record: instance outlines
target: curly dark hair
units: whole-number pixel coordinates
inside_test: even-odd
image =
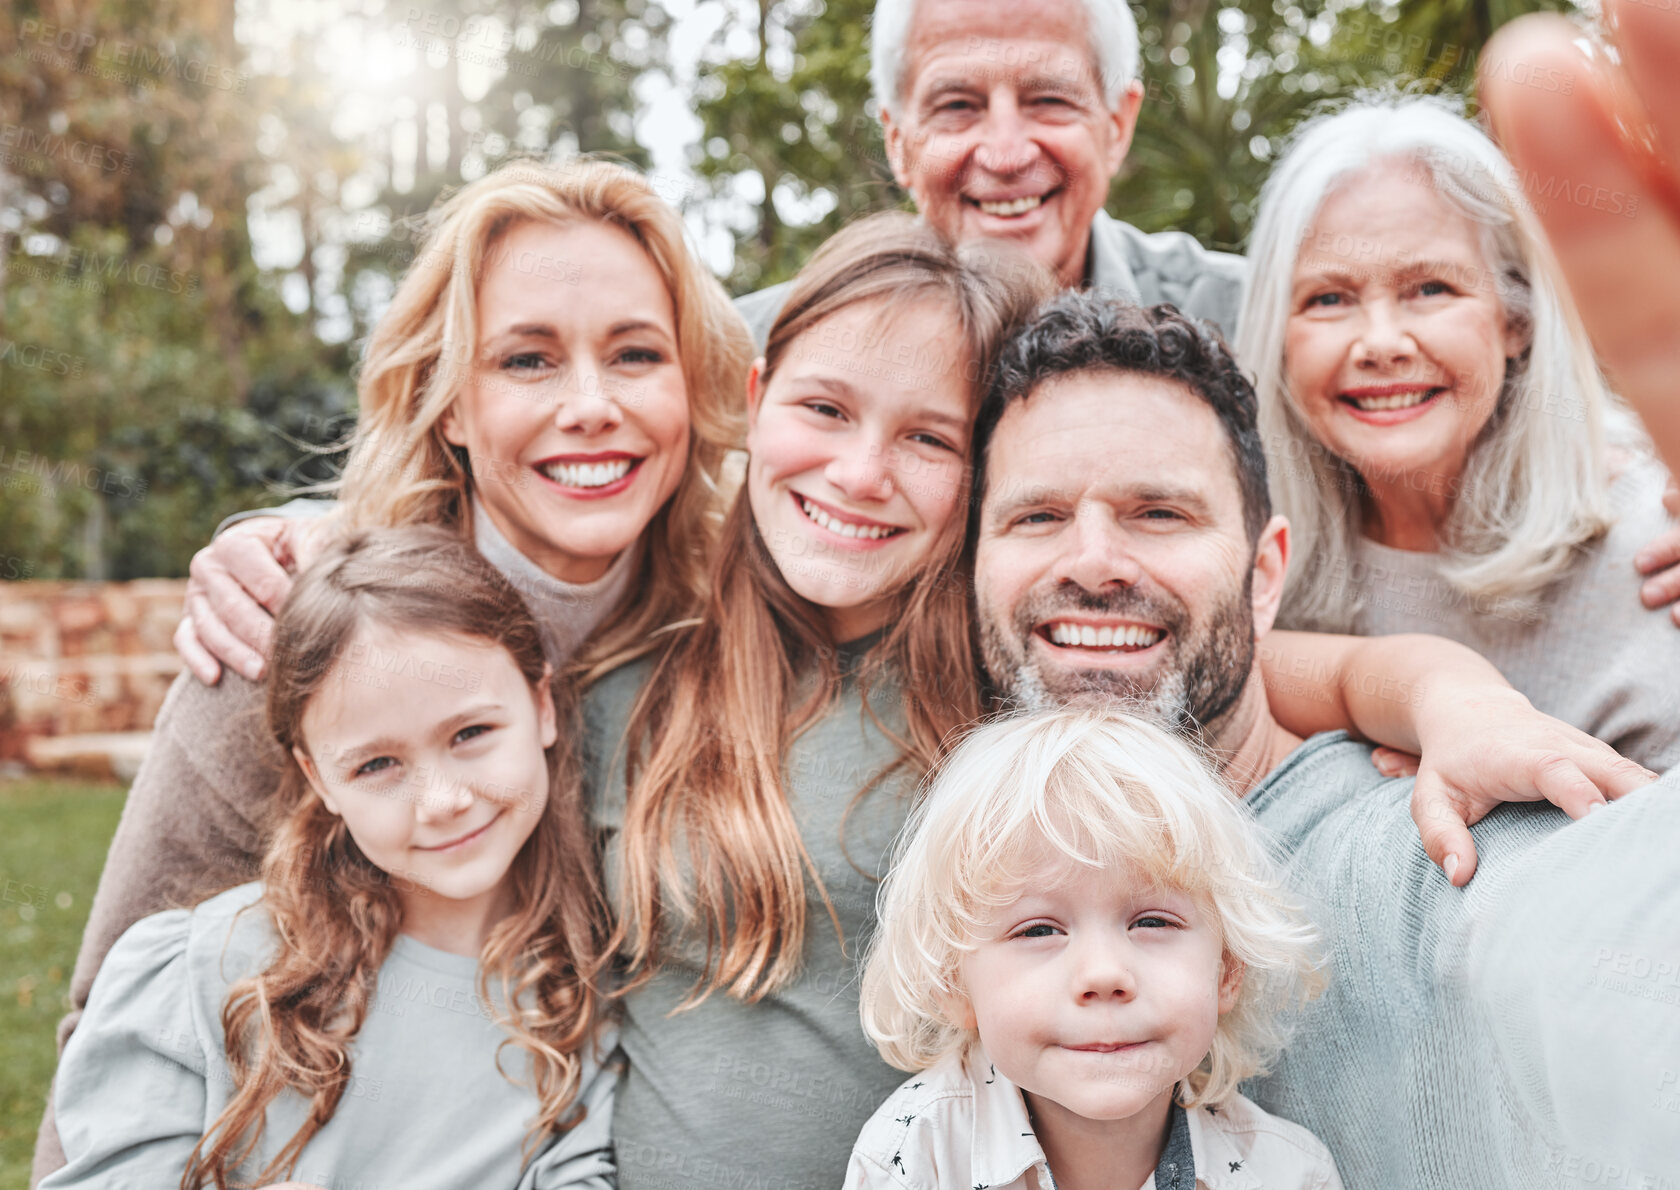
[[[1004,345],[974,427],[973,513],[976,519],[987,489],[989,447],[995,429],[1011,401],[1028,399],[1044,382],[1062,375],[1098,371],[1159,376],[1180,382],[1207,402],[1217,415],[1230,440],[1249,538],[1254,544],[1271,515],[1266,463],[1257,426],[1257,395],[1217,332],[1166,303],[1147,308],[1089,291],[1066,291],[1044,303]]]

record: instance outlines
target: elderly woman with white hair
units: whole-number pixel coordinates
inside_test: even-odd
[[[1634,557],[1667,526],[1661,505],[1666,475],[1601,377],[1573,306],[1557,283],[1520,179],[1489,138],[1440,100],[1412,96],[1363,101],[1303,125],[1264,187],[1249,256],[1253,272],[1240,317],[1235,353],[1254,372],[1275,503],[1294,533],[1282,620],[1285,627],[1373,635],[1429,631],[1483,652],[1540,709],[1590,732],[1657,771],[1680,762],[1680,716],[1673,679],[1680,670],[1680,641],[1664,612],[1640,606]],[[1576,201],[1575,190],[1539,187],[1550,201]]]

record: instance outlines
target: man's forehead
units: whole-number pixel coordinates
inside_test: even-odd
[[[1170,476],[1178,486],[1222,488],[1219,477],[1226,474],[1235,488],[1234,468],[1226,433],[1212,407],[1181,383],[1164,377],[1107,371],[1076,374],[1043,383],[1025,399],[1012,402],[1000,419],[989,446],[987,501],[1006,492],[1034,486],[1048,493],[1076,491],[1097,482],[1126,486]]]
[[[914,11],[907,41],[908,88],[913,91],[954,81],[974,83],[1006,77],[1064,86],[1096,80],[1097,70],[1084,7],[1076,0],[920,0]]]
[[[1179,443],[1199,451],[1212,436],[1224,433],[1217,416],[1207,402],[1183,383],[1169,377],[1105,369],[1059,375],[1040,383],[1026,398],[1011,402],[997,425],[997,437],[1019,445],[1017,453],[1031,458],[1041,454],[1100,455],[1117,447],[1143,446],[1152,454]]]

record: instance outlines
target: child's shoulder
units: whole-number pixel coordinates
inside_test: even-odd
[[[1206,1179],[1213,1190],[1221,1190],[1223,1183],[1217,1175],[1228,1169],[1239,1169],[1261,1177],[1265,1186],[1290,1187],[1340,1186],[1330,1152],[1319,1138],[1303,1126],[1271,1114],[1241,1094],[1234,1094],[1216,1107],[1202,1106],[1193,1110],[1200,1122],[1211,1171]],[[1198,1167],[1198,1181],[1204,1176]]]
[[[878,1119],[911,1111],[927,1114],[959,1108],[966,1102],[971,1104],[974,1096],[974,1084],[963,1055],[956,1053],[947,1056],[934,1066],[909,1077],[885,1100],[872,1119]]]
[[[272,919],[262,902],[263,884],[252,882],[226,890],[188,910],[174,910],[155,914],[135,924],[117,945],[127,953],[150,952],[154,958],[177,957],[184,962],[184,977],[195,986],[207,985],[219,991],[267,966],[272,960],[277,941]]]
[[[853,1177],[848,1178],[848,1186],[885,1184],[918,1188],[970,1183],[966,1179],[976,1119],[974,1080],[962,1055],[953,1053],[929,1069],[906,1079],[877,1109],[861,1130],[852,1153]]]
[[[107,1026],[118,1029],[134,1024],[134,1017],[171,1017],[184,1032],[188,1021],[199,1021],[214,1034],[221,1003],[232,983],[263,968],[271,960],[275,943],[274,926],[260,903],[262,886],[252,883],[229,890],[190,909],[175,909],[152,914],[129,927],[105,956],[90,994],[87,1019],[77,1033]]]

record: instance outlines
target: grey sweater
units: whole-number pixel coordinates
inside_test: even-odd
[[[1455,890],[1426,857],[1410,814],[1411,779],[1386,780],[1371,768],[1369,748],[1338,732],[1310,738],[1245,798],[1258,820],[1282,839],[1293,878],[1327,937],[1329,988],[1301,1017],[1295,1037],[1270,1076],[1243,1088],[1263,1108],[1312,1130],[1329,1146],[1349,1190],[1528,1190],[1543,1186],[1669,1187],[1680,1170],[1680,885],[1673,877],[1680,848],[1680,771],[1575,823],[1546,804],[1506,804],[1472,828],[1480,863],[1469,886]]]
[[[904,1077],[884,1063],[861,1031],[857,963],[874,925],[877,879],[910,806],[911,776],[897,773],[854,802],[858,790],[898,755],[898,749],[865,714],[858,686],[848,677],[839,704],[791,744],[784,766],[788,795],[802,838],[827,889],[845,935],[843,946],[810,883],[803,966],[794,984],[749,1005],[718,990],[692,1009],[671,1015],[693,986],[702,966],[692,938],[670,937],[663,969],[625,999],[620,1042],[631,1064],[620,1089],[614,1128],[621,1186],[628,1190],[656,1187],[761,1187],[779,1190],[834,1190],[844,1175],[851,1148],[863,1123]],[[638,663],[605,678],[591,690],[585,701],[587,768],[594,821],[607,841],[608,888],[613,890],[621,864],[617,843],[626,804],[622,742],[632,704],[647,676],[648,663]],[[904,720],[895,688],[872,689],[871,702],[882,721],[900,731]]]
[[[587,1113],[573,1129],[541,1139],[527,1161],[520,1156],[537,1107],[526,1051],[510,1046],[501,1054],[502,1068],[525,1085],[517,1085],[497,1070],[498,1046],[508,1035],[477,994],[475,958],[450,954],[400,935],[378,976],[378,989],[353,1047],[352,1079],[332,1118],[306,1143],[292,1177],[333,1190],[371,1187],[612,1190],[613,1184],[609,1129],[616,1069],[587,1054],[579,1101]],[[64,1050],[56,1082],[57,1122],[70,1162],[42,1182],[43,1190],[150,1190],[178,1185],[193,1148],[233,1096],[220,1014],[233,984],[270,963],[276,942],[271,920],[258,903],[263,888],[247,883],[194,908],[159,913],[134,924],[111,950],[93,987],[83,1021]],[[238,1171],[247,1184],[287,1143],[308,1117],[308,1100],[289,1090],[270,1103],[256,1155]]]
[[[1606,534],[1583,549],[1573,568],[1544,592],[1535,611],[1502,600],[1469,598],[1441,577],[1439,554],[1402,551],[1361,538],[1353,555],[1348,588],[1365,603],[1353,629],[1360,634],[1430,633],[1464,643],[1490,660],[1539,709],[1608,742],[1620,752],[1659,773],[1680,764],[1680,637],[1665,607],[1648,611],[1640,602],[1634,555],[1668,525],[1661,501],[1667,474],[1661,466],[1649,460],[1632,463],[1616,480],[1610,493],[1616,521]]]

